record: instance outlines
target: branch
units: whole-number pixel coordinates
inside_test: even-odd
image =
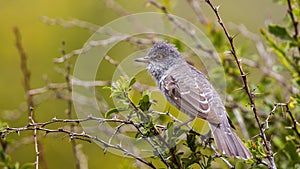
[[[275,103],[273,108],[267,117],[263,125],[266,124],[265,130],[267,130],[269,127],[268,123],[271,116],[272,115],[273,115],[278,107],[285,108],[285,112],[287,113],[291,120],[293,126],[291,128],[296,134],[300,139],[300,133],[297,129],[297,125],[299,125],[299,123],[294,117],[292,113],[289,108],[289,103]]]
[[[129,15],[130,13],[120,5],[113,0],[104,0],[104,2],[108,8],[110,8],[114,10],[115,12],[121,16]]]
[[[198,0],[187,0],[189,4],[194,11],[197,16],[199,21],[204,25],[208,25],[210,22],[210,21],[207,17],[206,18],[202,12],[202,8],[201,10]]]
[[[243,84],[244,85],[243,87],[248,96],[252,110],[254,114],[255,118],[260,130],[260,136],[262,137],[264,144],[265,147],[267,151],[267,157],[270,162],[270,164],[269,168],[277,169],[274,159],[274,155],[271,149],[271,145],[269,141],[268,141],[265,133],[261,125],[260,119],[258,114],[254,100],[254,98],[255,94],[251,91],[250,90],[248,83],[248,81],[247,76],[243,70],[241,63],[240,64],[241,61],[238,57],[235,48],[234,43],[233,41],[234,37],[230,35],[225,26],[220,16],[218,11],[219,7],[215,7],[210,1],[211,0],[205,0],[205,1],[211,8],[214,12],[218,20],[218,22],[222,28],[230,44],[231,49],[231,53],[233,56],[237,65],[242,78]]]
[[[28,110],[28,116],[32,115],[31,116],[33,117],[35,115],[30,113],[35,113],[30,109],[34,107],[33,99],[32,95],[31,95],[27,92],[30,91],[31,87],[30,86],[30,78],[31,74],[29,68],[28,70],[27,61],[27,57],[25,52],[21,43],[21,35],[19,30],[18,27],[14,27],[13,30],[15,35],[16,41],[16,43],[15,44],[20,56],[21,63],[20,67],[24,78],[23,80],[23,84],[26,95]]]
[[[67,116],[70,120],[72,117],[72,108],[73,104],[72,97],[72,89],[71,72],[71,66],[70,62],[67,62],[66,65],[65,79],[67,86],[66,86],[68,94],[67,92]],[[75,165],[76,169],[80,169],[80,161],[79,154],[76,147],[76,143],[75,139],[73,139],[71,140],[72,150],[73,151],[75,158]],[[62,55],[65,55],[66,53],[64,47],[65,47],[65,43],[66,42],[62,41],[62,51],[61,49]],[[70,124],[70,131],[73,132],[74,132],[74,123]]]
[[[58,25],[69,28],[70,27],[77,27],[86,29],[91,31],[94,32],[102,33],[110,36],[110,38],[103,40],[98,40],[90,41],[82,48],[74,50],[69,53],[66,54],[61,57],[54,59],[55,64],[56,63],[62,63],[71,58],[74,56],[86,53],[91,49],[94,47],[101,46],[105,46],[111,43],[117,42],[122,40],[127,41],[130,43],[138,45],[142,47],[148,44],[152,44],[152,41],[148,39],[129,36],[130,35],[123,34],[110,28],[102,27],[85,21],[77,20],[72,20],[56,19],[52,19],[45,16],[41,18],[42,21],[50,25]],[[111,1],[107,1],[107,3],[114,2],[110,0]]]
[[[148,2],[154,6],[162,11],[172,23],[188,35],[196,42],[196,47],[200,49],[208,54],[213,57],[213,59],[217,60],[218,62],[218,58],[215,57],[212,50],[207,48],[204,46],[203,45],[196,35],[193,30],[191,30],[184,25],[179,22],[174,16],[170,14],[166,7],[158,3],[154,0],[148,0]]]
[[[56,123],[76,123],[92,121],[96,121],[100,123],[108,123],[112,122],[131,125],[138,129],[139,129],[140,124],[134,122],[130,120],[123,120],[114,118],[110,119],[101,118],[90,116],[86,117],[88,118],[80,119],[58,119],[54,118],[50,121],[45,122],[41,123],[33,123],[35,124],[30,123],[27,125],[23,127],[16,128],[12,128],[7,126],[4,130],[0,131],[1,138],[2,137],[6,137],[8,134],[13,133],[19,133],[23,131],[28,131],[33,130],[42,131],[46,133],[46,134],[53,133],[63,133],[67,134],[70,138],[72,140],[76,139],[79,140],[90,142],[93,140],[101,143],[107,148],[112,148],[124,152],[124,155],[132,157],[141,162],[154,169],[156,168],[152,163],[147,161],[141,157],[138,156],[128,151],[119,144],[120,145],[114,145],[107,142],[95,136],[90,135],[84,132],[80,133],[78,133],[62,128],[54,129],[44,128],[48,125]],[[141,132],[140,130],[137,131]]]
[[[21,40],[21,35],[19,30],[18,27],[14,27],[13,30],[15,35],[16,41],[16,43],[15,44],[20,56],[21,64],[21,70],[23,74],[24,79],[23,84],[26,95],[27,105],[28,114],[29,122],[33,124],[35,126],[34,107],[35,106],[34,104],[33,97],[29,92],[31,88],[30,85],[30,76],[31,74],[27,64],[27,57],[22,45]],[[47,165],[43,157],[42,146],[39,142],[37,136],[37,132],[36,127],[34,127],[33,135],[36,158],[34,164],[36,169],[40,168],[39,167],[39,160],[41,157],[41,163],[42,161],[43,168],[47,169]]]
[[[298,130],[297,129],[297,125],[299,125],[299,123],[293,116],[289,108],[288,104],[286,104],[285,107],[286,107],[286,111],[290,117],[293,124],[293,127],[292,128],[295,132],[300,139],[300,134]]]
[[[265,122],[267,124],[266,129],[268,126],[268,121],[271,115],[275,113],[275,112],[278,107],[285,108],[285,112],[287,113],[291,120],[293,126],[290,128],[295,131],[296,135],[300,138],[300,133],[297,129],[297,125],[299,125],[299,123],[294,117],[292,113],[289,108],[289,103],[275,103],[273,108],[271,112],[269,114]]]
[[[291,0],[287,0],[288,8],[288,13],[291,19],[293,25],[294,31],[293,37],[297,43],[298,41],[299,43],[298,38],[298,23],[299,23],[296,19],[293,13],[293,9],[291,4]],[[297,44],[298,48],[297,46],[298,50],[298,54],[300,54],[300,46],[298,45]]]
[[[68,85],[67,83],[47,83],[45,87],[38,88],[34,89],[32,89],[28,91],[30,95],[36,95],[44,93],[50,90],[65,89],[69,86]],[[74,79],[72,76],[71,80],[72,86],[80,86],[88,88],[89,87],[101,87],[110,85],[112,83],[109,81],[82,81],[78,79]]]
[[[190,131],[188,131],[200,137],[202,137],[202,135],[193,129],[189,124],[190,123],[186,123],[181,121],[175,117],[169,112],[167,112],[165,113],[151,110],[151,113],[155,113],[156,114],[169,116],[172,120],[173,122],[177,122],[182,124],[187,127]],[[228,160],[218,153],[216,149],[215,149],[211,143],[210,141],[209,143],[209,148],[216,154],[212,157],[214,158],[212,159],[219,158],[230,168],[234,168],[234,167]]]

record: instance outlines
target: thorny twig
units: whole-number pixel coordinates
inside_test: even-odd
[[[218,157],[219,158],[224,162],[225,162],[227,166],[231,169],[234,169],[235,168],[228,160],[218,153],[216,149],[211,143],[210,141],[209,146],[209,147],[213,150],[215,154],[214,157]]]
[[[49,91],[50,90],[65,89],[69,86],[68,85],[67,83],[47,83],[45,87],[38,88],[32,89],[28,91],[30,95],[36,95],[45,93]],[[73,77],[70,78],[72,86],[80,86],[88,88],[91,87],[101,87],[110,85],[112,83],[109,81],[82,81]]]
[[[288,13],[291,19],[293,25],[294,31],[293,37],[297,43],[298,41],[299,43],[298,38],[298,27],[299,21],[298,23],[297,17],[296,19],[293,13],[293,10],[291,2],[291,0],[287,0],[288,8]],[[298,58],[300,54],[300,47],[298,44]]]
[[[254,100],[254,96],[255,96],[251,90],[248,84],[247,74],[244,71],[241,64],[241,60],[238,57],[235,48],[233,40],[234,40],[234,37],[230,35],[225,26],[220,16],[218,11],[219,7],[218,6],[216,7],[209,1],[211,0],[205,0],[205,1],[211,8],[214,12],[217,18],[218,22],[222,28],[230,44],[231,49],[231,53],[233,56],[237,65],[243,81],[243,87],[248,96],[250,103],[252,109],[257,123],[259,127],[260,132],[260,136],[262,137],[264,144],[265,147],[267,151],[267,157],[270,162],[269,168],[275,169],[277,168],[275,163],[274,156],[274,155],[271,149],[271,145],[269,141],[268,141],[265,133],[261,125],[262,125],[256,107]]]
[[[32,116],[33,119],[34,117],[34,112],[30,109],[34,107],[33,96],[28,93],[28,90],[29,92],[31,88],[30,85],[30,78],[31,74],[29,68],[28,70],[27,61],[27,57],[25,52],[21,43],[21,35],[19,30],[16,26],[13,30],[16,38],[16,44],[15,44],[20,56],[21,64],[21,70],[24,78],[23,83],[24,89],[26,93],[27,102],[28,110],[28,116]]]
[[[104,0],[105,3],[107,7],[112,9],[118,14],[122,16],[124,16],[130,14],[129,12],[113,0]]]
[[[172,157],[172,160],[179,169],[181,169],[181,167],[180,163],[178,163],[174,150],[174,147],[170,146],[160,134],[154,126],[151,130],[153,130],[154,133],[158,138],[161,142],[162,143],[168,148]],[[137,107],[132,101],[129,97],[127,93],[125,91],[124,94],[128,100],[130,105],[131,105],[137,114],[143,119],[145,119],[145,116],[142,110]],[[167,163],[165,159],[164,159],[162,154],[159,154],[159,156],[167,167],[170,168],[169,164]],[[153,148],[155,147],[152,143],[148,142]],[[145,136],[142,137],[145,138]],[[140,133],[142,133],[141,131]],[[148,141],[150,141],[149,139]],[[158,150],[157,152],[159,152]]]
[[[27,57],[25,52],[21,43],[21,35],[19,30],[18,27],[14,27],[13,31],[14,31],[15,36],[16,40],[16,44],[15,44],[20,56],[21,60],[21,70],[23,74],[24,79],[23,84],[26,95],[29,123],[35,124],[34,111],[34,105],[33,96],[29,94],[29,90],[31,89],[30,84],[30,76],[31,74],[27,64]],[[34,164],[36,169],[40,168],[39,167],[39,162],[41,157],[41,161],[44,168],[47,168],[47,166],[43,157],[40,153],[42,153],[43,152],[39,149],[42,149],[42,145],[40,144],[39,143],[37,136],[37,131],[35,127],[34,128],[33,133],[34,145],[35,149],[36,157]]]
[[[204,25],[209,25],[207,24],[211,21],[206,17],[205,17],[199,4],[198,0],[187,0],[191,7],[194,11],[197,16],[199,21]]]
[[[292,128],[295,132],[300,139],[300,134],[298,130],[297,129],[297,125],[299,125],[299,123],[293,116],[289,108],[288,104],[285,105],[286,111],[290,117],[293,124]]]
[[[209,144],[209,148],[215,153],[214,158],[219,158],[230,168],[234,168],[234,167],[227,159],[220,155],[217,151],[210,142]],[[151,112],[156,114],[169,116],[172,120],[174,122],[183,123],[185,123],[181,121],[172,115],[169,111],[165,113],[164,112],[152,111]],[[201,134],[196,131],[187,123],[184,124],[190,131],[191,132],[197,135],[197,136],[201,136]]]
[[[67,85],[67,97],[68,95],[67,102],[67,115],[70,120],[72,117],[72,108],[73,104],[72,97],[72,90],[71,73],[71,65],[69,61],[66,64],[65,80]],[[75,165],[76,169],[80,169],[80,161],[78,152],[76,146],[76,142],[73,138],[71,141],[72,149],[73,152],[75,157]],[[62,41],[62,50],[61,50],[63,57],[66,53],[64,47],[65,47],[65,43],[66,42]],[[73,132],[74,132],[74,127],[75,127],[73,123],[71,123],[70,126],[70,131]]]
[[[148,137],[144,136],[142,130],[141,132],[140,127],[141,125],[129,120],[123,120],[115,118],[109,119],[95,117],[90,115],[86,118],[82,119],[59,119],[53,118],[52,121],[50,121],[42,123],[38,123],[39,126],[44,127],[51,124],[60,122],[61,123],[79,123],[91,121],[96,121],[100,123],[104,123],[104,122],[108,123],[111,122],[116,123],[120,123],[122,124],[118,125],[113,135],[109,140],[107,144],[111,144],[112,139],[119,129],[126,124],[128,124],[133,125],[136,129],[142,136],[143,139],[147,141],[158,154],[158,155],[164,164],[169,168],[170,168],[169,165],[162,155],[162,154],[158,148],[158,147],[154,145]],[[135,111],[139,111],[139,113],[143,113],[137,108],[134,104],[135,110]],[[108,147],[111,148],[110,146],[105,146],[105,144],[103,143],[106,148],[105,147],[104,152],[106,151]]]
[[[104,151],[110,148],[116,149],[124,152],[124,155],[130,156],[147,165],[152,168],[156,168],[152,163],[147,161],[141,157],[137,155],[131,153],[120,145],[115,145],[111,144],[112,137],[107,142],[98,137],[87,134],[85,132],[79,133],[74,132],[63,128],[53,129],[47,128],[48,125],[59,123],[68,123],[75,124],[93,121],[100,123],[100,124],[105,123],[120,123],[116,128],[115,135],[121,127],[125,125],[131,125],[141,134],[143,139],[149,143],[155,151],[164,164],[170,169],[170,167],[167,161],[163,156],[158,147],[152,143],[153,140],[143,134],[144,133],[140,130],[141,124],[130,120],[124,120],[116,118],[107,119],[105,118],[96,117],[89,115],[88,117],[80,119],[60,119],[54,118],[50,121],[43,122],[39,123],[33,123],[35,124],[30,123],[26,126],[17,128],[7,127],[4,130],[0,131],[0,136],[5,137],[11,133],[19,133],[23,131],[34,130],[42,131],[46,134],[53,133],[67,133],[71,140],[76,140],[74,139],[91,142],[93,140],[102,143],[105,147]],[[214,158],[220,158],[227,165],[232,169],[232,164],[225,158],[218,154],[218,153],[213,147],[209,147],[214,151],[215,154]],[[160,136],[159,140],[169,148],[172,148],[159,134],[157,130],[156,129],[157,135],[155,136]],[[158,114],[163,114],[171,117],[175,119],[175,121],[180,121],[168,113],[159,112]],[[193,130],[191,130],[199,136],[200,134]],[[137,107],[137,111],[139,111]],[[186,126],[190,128],[192,127]]]
[[[269,52],[265,50],[264,44],[260,41],[259,36],[254,33],[250,32],[244,25],[238,25],[230,24],[230,27],[238,30],[242,35],[256,43],[256,48],[260,56],[264,59],[265,63],[265,65],[262,65],[257,62],[255,62],[244,57],[242,61],[241,59],[241,63],[250,67],[257,68],[259,68],[265,76],[268,76],[273,78],[277,81],[283,86],[285,87],[288,86],[288,90],[292,93],[298,93],[299,91],[299,89],[291,85],[285,80],[284,76],[278,73],[272,69],[273,64],[274,66],[274,61],[271,56]],[[230,57],[226,58],[226,59],[230,59],[232,57],[228,58]]]
[[[29,124],[23,127],[16,128],[6,127],[4,130],[0,131],[1,136],[4,137],[9,134],[12,133],[19,133],[23,131],[34,130],[42,131],[46,133],[46,134],[53,133],[63,133],[67,134],[70,138],[71,140],[76,139],[91,142],[90,140],[93,140],[101,143],[106,147],[112,148],[124,152],[124,155],[132,157],[141,162],[147,165],[152,168],[157,168],[150,162],[149,162],[143,158],[129,152],[120,145],[115,145],[108,143],[105,141],[95,136],[90,135],[84,132],[80,133],[73,132],[69,130],[67,130],[63,128],[53,129],[45,128],[47,125],[60,122],[66,123],[69,122],[73,123],[76,122],[76,123],[94,120],[98,121],[100,123],[105,123],[114,122],[127,124],[132,125],[135,127],[140,126],[134,122],[129,120],[113,119],[109,119],[99,118],[91,116],[90,116],[84,119],[55,119],[55,118],[50,121],[42,123]]]
[[[216,59],[214,56],[213,52],[212,50],[205,47],[201,42],[196,35],[193,30],[191,30],[184,25],[179,22],[174,16],[170,14],[166,7],[160,4],[154,0],[148,0],[148,2],[154,6],[162,11],[168,18],[171,22],[188,35],[195,41],[196,45],[196,47],[200,49],[208,54]]]
[[[289,103],[275,103],[273,108],[267,117],[264,124],[266,124],[265,129],[266,131],[269,127],[269,125],[268,124],[270,116],[274,114],[277,108],[280,107],[283,109],[285,108],[285,112],[287,113],[290,118],[293,125],[294,126],[290,127],[293,131],[294,130],[298,137],[300,138],[300,133],[297,128],[297,125],[299,125],[299,123],[294,117],[291,111],[290,112]]]
[[[138,45],[142,45],[141,47],[148,44],[152,44],[152,41],[148,39],[131,36],[124,34],[121,33],[116,31],[111,28],[102,27],[91,23],[79,20],[71,20],[69,21],[61,19],[52,19],[44,16],[43,18],[42,16],[42,21],[48,24],[53,25],[59,25],[65,27],[78,27],[90,30],[91,31],[98,33],[102,33],[111,36],[110,38],[102,40],[94,40],[90,41],[82,48],[74,50],[69,53],[66,54],[61,57],[54,59],[54,62],[59,63],[66,62],[64,61],[68,60],[74,56],[86,53],[91,49],[94,47],[100,46],[104,46],[113,43],[118,42],[122,40],[127,41],[130,43]]]

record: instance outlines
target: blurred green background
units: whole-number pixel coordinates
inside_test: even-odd
[[[18,110],[23,110],[26,108],[24,91],[22,85],[22,74],[20,68],[20,58],[15,47],[15,38],[13,34],[12,28],[16,26],[19,28],[22,36],[22,43],[28,57],[28,63],[31,73],[31,88],[43,87],[45,84],[44,77],[47,76],[51,82],[63,82],[64,78],[60,74],[55,71],[56,64],[52,63],[54,58],[61,56],[61,43],[63,39],[66,43],[65,49],[67,53],[75,49],[81,48],[93,32],[79,28],[65,28],[56,25],[52,26],[42,22],[40,17],[45,16],[52,18],[60,18],[68,20],[75,19],[79,19],[100,25],[104,25],[109,22],[121,16],[108,6],[106,0],[62,0],[0,0],[0,71],[0,117],[2,121],[6,121],[11,127],[19,127],[27,124],[27,113]],[[266,22],[280,23],[286,13],[285,7],[273,4],[271,0],[229,0],[223,1],[219,0],[212,3],[221,5],[220,12],[225,23],[243,24],[252,32],[258,33],[260,28],[264,27]],[[46,162],[50,169],[59,168],[74,168],[74,158],[71,152],[71,145],[67,137],[55,137],[55,134],[41,139],[44,144]],[[123,163],[127,163],[129,169],[134,160],[109,154],[104,155],[102,149],[94,144],[83,143],[83,151],[87,157],[89,168],[127,168]],[[63,100],[50,100],[36,108],[37,116],[38,121],[47,121],[54,117],[66,118],[64,111],[66,104]],[[23,144],[19,145],[16,140],[13,147],[9,150],[12,155],[13,161],[19,161],[20,163],[33,162],[35,154],[33,145],[30,137],[22,137]],[[185,0],[169,0],[170,7],[173,14],[186,18],[192,22],[196,22],[196,17]],[[159,11],[151,6],[147,6],[145,0],[117,0],[115,1],[129,13],[133,13],[151,11]],[[207,16],[212,16],[212,12],[207,6],[204,1],[200,1],[202,8]],[[119,49],[114,56],[122,56],[123,52]],[[243,43],[242,40],[237,39],[237,43]],[[13,138],[19,138],[15,134]],[[253,47],[254,43],[249,45]],[[215,21],[214,17],[211,18]]]

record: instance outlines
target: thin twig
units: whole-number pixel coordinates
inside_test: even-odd
[[[23,84],[26,95],[29,123],[35,124],[34,109],[34,104],[33,97],[29,92],[31,88],[30,85],[30,76],[31,74],[27,64],[27,57],[22,45],[21,40],[21,35],[19,30],[18,27],[14,27],[13,30],[15,35],[16,41],[16,43],[15,44],[20,56],[21,60],[21,70],[23,74],[24,79]],[[36,158],[34,164],[36,169],[40,168],[39,167],[39,162],[41,157],[41,162],[43,167],[46,169],[47,169],[47,166],[42,154],[42,145],[40,144],[39,143],[37,136],[37,131],[34,126],[33,136],[36,155]]]
[[[67,60],[73,57],[74,56],[86,53],[91,49],[98,46],[102,46],[123,40],[133,44],[139,45],[142,49],[144,45],[152,44],[152,41],[148,39],[135,37],[120,33],[120,32],[116,31],[111,28],[103,27],[84,21],[78,20],[72,20],[56,19],[52,19],[44,16],[43,18],[42,16],[42,21],[50,25],[58,25],[69,28],[70,27],[78,27],[82,28],[87,29],[93,32],[102,33],[110,36],[110,38],[103,40],[98,40],[89,41],[83,48],[74,50],[69,53],[64,55],[64,56],[57,58],[54,59],[54,62],[59,63],[65,62]]]
[[[35,122],[33,118],[33,113],[34,115],[33,110],[34,112],[33,107],[30,107],[30,113],[31,111],[29,118],[29,119],[34,127],[33,133],[34,143],[35,150],[36,154],[36,161],[34,163],[36,169],[40,168],[39,167],[39,153],[40,155],[39,148],[39,142],[37,136],[37,127]]]
[[[172,23],[188,35],[195,41],[196,45],[196,47],[200,49],[205,52],[211,56],[215,59],[218,59],[216,58],[215,58],[212,50],[205,47],[201,42],[194,32],[195,31],[190,30],[190,28],[188,28],[184,25],[179,22],[174,16],[170,14],[166,7],[160,4],[154,0],[148,0],[148,2],[154,6],[162,11],[168,18]]]
[[[270,118],[275,112],[278,107],[281,107],[283,110],[285,107],[285,111],[289,116],[293,125],[291,128],[293,129],[299,138],[300,138],[300,133],[297,128],[297,126],[299,123],[294,117],[292,113],[289,108],[289,103],[275,103],[273,108],[267,117],[264,123],[265,125],[266,123],[265,128],[266,131],[269,127],[268,123]]]
[[[210,22],[210,21],[207,17],[206,18],[202,12],[202,10],[199,4],[199,1],[197,0],[187,0],[189,4],[197,16],[198,19],[202,24],[207,26]]]
[[[174,150],[174,148],[170,146],[160,134],[158,130],[155,127],[151,128],[151,129],[156,137],[168,148],[172,157],[172,160],[178,168],[179,169],[181,169],[182,168],[180,163],[177,162],[177,159]],[[135,111],[135,112],[141,116],[141,119],[145,119],[145,116],[142,110],[141,110],[137,107],[136,106],[129,97],[125,91],[124,94],[128,100],[129,102],[129,103]],[[167,167],[170,168],[169,164],[167,163],[165,159],[164,159],[162,154],[159,154],[159,156]],[[145,137],[136,125],[137,130],[139,130],[143,137],[144,138],[146,138],[146,135]],[[153,146],[154,149],[156,147],[152,144],[149,145]],[[160,153],[158,150],[157,153]],[[150,143],[149,141],[148,139],[148,143]]]
[[[227,165],[228,165],[229,168],[234,168],[234,167],[228,160],[218,153],[216,149],[215,149],[211,143],[210,142],[209,147],[215,154],[213,158],[219,158]],[[151,112],[156,114],[169,116],[172,120],[174,122],[183,123],[185,123],[181,121],[172,115],[169,111],[165,113],[161,112],[155,111],[152,110]],[[193,133],[200,137],[202,136],[201,134],[196,131],[187,123],[183,124]]]
[[[23,83],[24,88],[26,95],[28,112],[28,116],[32,116],[34,119],[34,112],[30,110],[30,109],[34,107],[33,96],[28,93],[28,90],[29,92],[31,88],[30,85],[30,78],[31,74],[29,68],[28,70],[27,61],[27,57],[25,52],[21,43],[21,35],[19,29],[16,27],[15,26],[13,30],[16,38],[16,44],[15,44],[20,56],[21,64],[21,70],[24,78]]]
[[[273,72],[272,66],[274,65],[274,61],[268,51],[267,52],[264,45],[260,40],[260,39],[258,35],[248,30],[244,25],[240,25],[230,24],[230,28],[233,28],[238,30],[242,35],[256,43],[256,48],[260,56],[264,59],[265,63],[264,65],[258,63],[253,61],[246,58],[243,58],[241,61],[242,64],[251,67],[260,69],[264,75],[273,78],[277,81],[283,86],[288,88],[288,90],[292,93],[298,93],[300,89],[294,88],[291,84],[287,82],[283,75],[274,71]],[[226,57],[226,59],[232,60],[232,57]]]
[[[44,93],[49,91],[50,90],[65,89],[69,86],[68,85],[67,83],[47,83],[46,86],[39,88],[32,89],[28,91],[30,95],[36,95]],[[88,88],[91,87],[101,87],[108,86],[112,83],[109,81],[82,81],[74,78],[70,76],[71,78],[72,86],[80,86]]]
[[[289,105],[287,104],[285,105],[286,111],[290,117],[291,120],[293,124],[292,130],[293,129],[299,138],[300,138],[300,133],[297,129],[297,125],[299,125],[299,123],[293,116],[289,108]]]
[[[293,9],[292,7],[291,0],[287,0],[288,8],[288,13],[291,19],[293,25],[294,31],[293,37],[297,43],[298,41],[299,43],[298,38],[298,23],[299,23],[297,19],[295,17],[293,13]],[[298,58],[300,54],[300,47],[298,44],[298,55],[299,53]]]
[[[235,168],[228,160],[218,153],[216,149],[211,143],[210,141],[209,146],[213,151],[215,153],[214,157],[220,158],[229,168],[234,169]]]
[[[72,89],[71,72],[71,65],[69,60],[66,64],[66,71],[65,78],[67,86],[67,97],[68,95],[67,104],[67,116],[70,120],[72,117],[72,108],[73,104],[72,97]],[[75,158],[75,165],[76,169],[80,169],[80,161],[78,152],[76,147],[76,143],[75,139],[73,139],[71,140],[72,150],[73,151]],[[62,49],[61,51],[63,56],[66,54],[65,49],[65,43],[66,42],[62,41]],[[74,132],[74,127],[75,127],[74,123],[71,123],[70,126],[70,131],[73,132]]]
[[[129,15],[130,13],[120,5],[113,0],[104,0],[105,3],[107,7],[112,9],[118,14],[121,16]]]
[[[248,96],[252,110],[254,114],[256,121],[259,127],[260,132],[260,136],[262,137],[264,144],[265,147],[267,151],[267,157],[270,162],[270,166],[268,167],[275,169],[277,168],[274,159],[274,155],[271,149],[271,145],[269,141],[268,141],[265,133],[261,125],[260,119],[258,114],[254,100],[254,94],[250,89],[249,84],[248,86],[248,81],[246,73],[244,72],[241,64],[241,60],[238,57],[235,48],[233,40],[234,40],[234,37],[230,35],[225,26],[220,16],[218,11],[219,7],[215,7],[210,1],[211,0],[205,0],[205,1],[211,8],[214,12],[217,18],[218,22],[222,28],[230,44],[231,49],[231,53],[233,56],[237,65],[242,78],[243,83],[243,87]]]
[[[96,136],[94,136],[87,134],[84,132],[80,133],[72,132],[68,130],[62,128],[54,129],[50,129],[42,127],[44,125],[37,125],[36,123],[36,126],[30,125],[24,126],[26,127],[14,128],[6,127],[6,129],[0,132],[1,136],[4,137],[8,134],[13,132],[18,133],[23,132],[21,131],[37,130],[45,132],[46,134],[55,133],[63,133],[67,134],[70,138],[72,141],[72,139],[76,139],[90,142],[89,140],[93,140],[102,144],[106,147],[107,147],[122,151],[124,154],[124,155],[132,157],[145,164],[151,168],[155,169],[156,168],[152,163],[147,161],[141,157],[129,152],[120,145],[113,145],[108,143],[101,139]],[[134,125],[135,123],[131,121],[125,121],[129,124]],[[114,121],[116,120],[110,119],[106,121]]]

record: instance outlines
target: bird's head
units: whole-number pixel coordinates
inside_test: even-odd
[[[185,61],[182,56],[178,51],[173,44],[170,44],[165,41],[160,41],[156,43],[155,43],[153,47],[152,47],[146,57],[134,59],[138,62],[143,62],[147,64],[147,68],[150,73],[154,76],[157,76],[157,74],[162,74],[167,70],[172,67],[176,64],[180,64],[185,63]]]

